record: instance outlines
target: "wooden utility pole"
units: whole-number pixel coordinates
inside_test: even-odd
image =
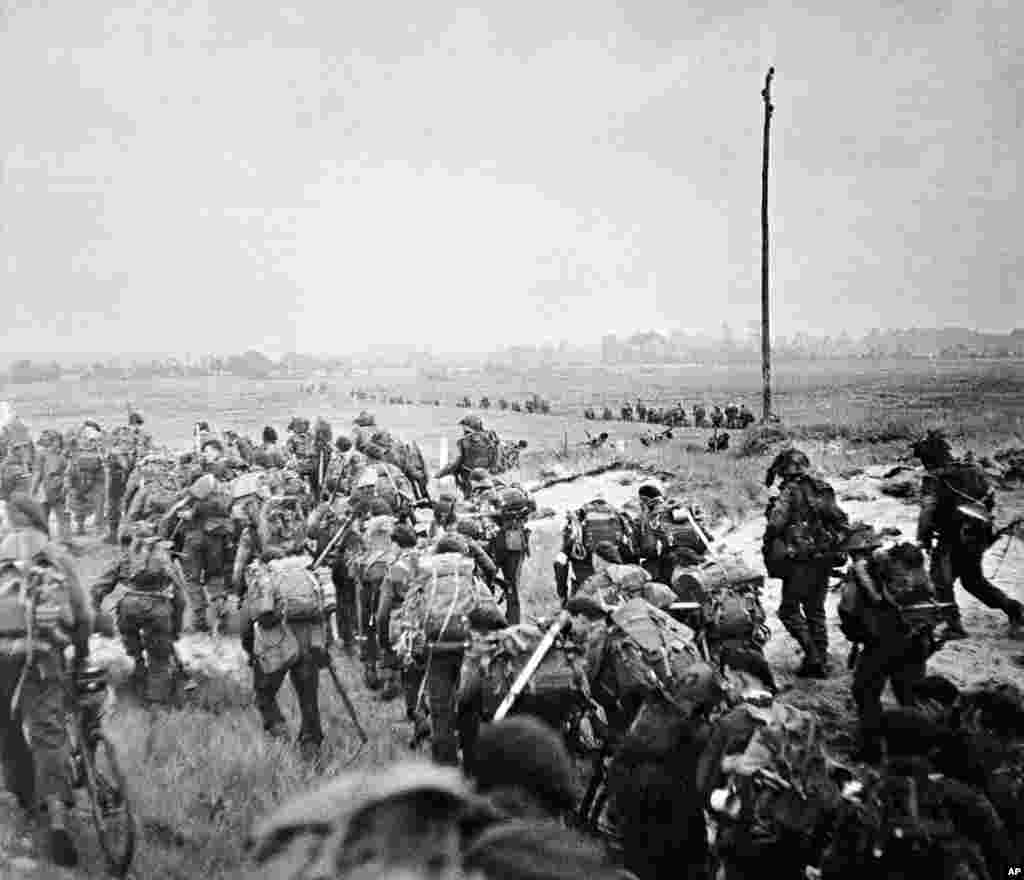
[[[761,221],[762,233],[762,353],[763,405],[762,422],[767,423],[771,418],[771,361],[769,279],[768,185],[769,159],[769,140],[770,122],[773,111],[771,100],[771,84],[774,74],[774,67],[770,67],[767,73],[764,88],[761,92],[765,107],[763,145]]]

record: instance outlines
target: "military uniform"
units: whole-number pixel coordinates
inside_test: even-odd
[[[914,448],[927,469],[922,485],[922,504],[918,521],[917,538],[920,545],[932,550],[931,575],[940,601],[955,602],[954,587],[957,580],[971,594],[988,607],[1004,611],[1014,626],[1024,624],[1024,605],[1011,598],[984,577],[982,565],[983,556],[992,539],[991,511],[994,507],[994,494],[983,471],[972,463],[954,461],[944,438],[935,433]],[[965,636],[958,609],[951,627],[951,634]]]
[[[106,503],[109,532],[107,538],[107,543],[116,543],[118,531],[124,511],[124,501],[129,480],[136,465],[152,448],[152,440],[148,433],[142,430],[139,424],[134,423],[114,429],[111,439],[111,446],[107,459],[108,478]]]
[[[266,469],[276,469],[283,468],[286,463],[285,455],[277,444],[265,442],[253,453],[253,464],[258,467]]]
[[[67,553],[47,538],[42,511],[23,494],[12,499],[7,512],[13,528],[0,544],[0,560],[17,561],[42,560],[57,570],[63,582],[64,605],[46,628],[39,627],[40,615],[45,609],[56,612],[43,597],[36,609],[36,630],[29,664],[26,668],[27,638],[11,630],[0,637],[0,751],[6,784],[24,807],[45,806],[50,829],[51,856],[62,865],[74,865],[78,858],[65,826],[66,806],[73,798],[68,771],[70,756],[66,724],[67,674],[63,648],[69,644],[74,647],[76,668],[87,662],[93,619],[90,603]],[[12,716],[12,703],[20,681],[22,689]],[[28,517],[21,511],[22,505],[30,511]]]
[[[775,553],[783,583],[781,603],[778,612],[779,619],[804,652],[804,660],[797,674],[819,677],[827,677],[828,641],[825,606],[831,569],[839,561],[837,549],[848,525],[847,517],[835,502],[834,494],[828,484],[807,475],[809,462],[803,453],[789,450],[780,454],[769,469],[767,483],[770,487],[777,474],[783,477],[779,495],[769,507],[765,535],[766,548]]]
[[[216,480],[210,473],[199,479],[213,481],[207,495],[191,498],[183,527],[183,563],[192,611],[194,629],[201,632],[209,632],[208,609],[209,602],[214,602],[217,615],[223,615],[228,567],[228,544],[233,528],[230,517],[230,498],[225,487]]]
[[[389,567],[385,578],[381,585],[376,614],[377,639],[382,659],[381,666],[386,678],[383,697],[389,700],[400,693],[401,676],[393,644],[391,623],[392,615],[400,610],[406,594],[416,576],[420,552],[415,545],[415,534],[405,526],[405,534],[399,543],[398,534],[393,534],[392,538],[396,544],[396,555]],[[411,687],[406,687],[407,717],[412,720],[415,707],[415,690]]]
[[[41,498],[43,511],[48,522],[51,512],[56,516],[61,540],[67,540],[70,536],[70,512],[67,507],[66,475],[68,467],[67,457],[64,451],[61,435],[55,431],[44,431],[37,448],[34,482],[31,495]]]
[[[630,528],[625,521],[623,514],[603,501],[595,499],[579,510],[567,515],[562,535],[562,548],[554,563],[556,591],[563,604],[572,594],[569,583],[571,575],[576,588],[594,574],[593,551],[598,543],[608,540],[615,545],[617,552],[633,557]],[[617,523],[615,537],[611,534],[588,534],[589,528],[585,522],[588,510],[600,511],[607,518]]]
[[[376,689],[381,685],[378,670],[379,651],[378,628],[375,623],[382,587],[391,566],[397,558],[397,549],[390,539],[397,521],[391,515],[374,515],[363,524],[363,546],[361,552],[354,558],[350,574],[355,581],[359,591],[361,619],[360,626],[364,637],[361,648],[361,657],[364,667],[364,677],[367,688]]]
[[[468,416],[459,421],[464,430],[464,436],[459,439],[456,459],[436,474],[438,479],[453,474],[458,487],[466,498],[472,493],[469,476],[472,471],[479,468],[490,471],[497,466],[500,453],[500,440],[494,431],[485,431],[482,421],[476,416]]]
[[[488,488],[480,500],[481,509],[494,524],[495,528],[487,543],[487,548],[504,581],[503,587],[506,599],[505,614],[510,626],[520,623],[520,601],[518,586],[524,560],[529,556],[531,534],[526,522],[530,514],[536,511],[536,502],[522,490],[514,491],[520,487],[504,487],[504,495],[501,489]]]
[[[101,602],[119,586],[126,588],[117,606],[117,624],[127,654],[136,662],[133,677],[141,696],[155,702],[167,702],[172,696],[174,675],[174,643],[181,632],[187,592],[183,577],[170,555],[170,543],[155,537],[151,526],[145,525],[126,534],[125,549],[120,558],[103,573],[91,588],[94,606],[99,609]]]
[[[97,528],[102,523],[105,509],[106,481],[104,444],[100,436],[90,436],[80,432],[75,438],[70,450],[67,474],[67,496],[78,535],[85,535],[85,520],[93,515]]]

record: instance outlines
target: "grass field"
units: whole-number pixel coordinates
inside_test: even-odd
[[[127,703],[119,705],[108,726],[121,746],[142,822],[143,838],[134,876],[217,880],[245,876],[243,842],[252,821],[289,795],[347,767],[379,765],[406,755],[409,732],[400,702],[383,704],[363,689],[356,664],[336,661],[372,740],[361,750],[341,705],[324,676],[321,688],[327,743],[323,768],[315,772],[301,765],[289,747],[263,737],[237,640],[229,637],[211,656],[209,643],[184,641],[181,652],[198,659],[200,685],[186,708],[152,713]],[[777,409],[818,465],[835,474],[852,464],[891,461],[906,450],[906,439],[926,425],[941,424],[981,451],[1021,440],[1024,411],[1024,364],[845,365],[829,362],[777,370]],[[716,517],[752,527],[764,501],[765,455],[709,455],[700,451],[706,432],[684,431],[671,443],[648,449],[633,441],[625,451],[561,455],[560,448],[567,435],[570,445],[583,438],[582,405],[640,397],[653,402],[704,397],[724,403],[726,394],[757,403],[759,375],[752,371],[638,370],[581,372],[520,379],[524,397],[533,384],[554,403],[552,416],[489,413],[486,419],[508,439],[528,439],[533,455],[524,462],[524,478],[556,464],[569,470],[618,458],[630,459],[673,482]],[[221,377],[207,381],[138,383],[66,383],[8,388],[4,394],[34,431],[97,416],[106,426],[122,418],[127,402],[141,407],[156,438],[177,448],[187,445],[191,423],[205,417],[216,428],[233,427],[256,434],[268,422],[282,430],[291,414],[325,415],[340,432],[363,405],[352,405],[345,386],[334,383],[328,395],[300,395],[297,382],[254,383]],[[367,405],[383,425],[422,443],[434,467],[442,436],[453,442],[464,409]],[[557,548],[560,516],[535,525],[534,551],[524,573],[523,596],[527,614],[547,613],[555,605],[550,565]],[[477,376],[444,387],[394,388],[392,392],[457,397],[509,394],[495,377]],[[112,549],[90,540],[80,561],[87,582],[111,558]],[[0,806],[0,858],[18,849],[20,838]],[[78,836],[86,848],[87,868],[73,877],[94,876],[100,865],[87,825]],[[297,729],[297,709],[287,684],[280,698],[293,731]],[[601,428],[624,440],[637,435],[643,428],[616,423]],[[69,877],[38,863],[33,870],[19,875],[35,879]],[[106,652],[117,671],[124,672],[124,661]],[[635,491],[635,485],[620,487],[622,498]],[[882,442],[856,444],[868,436]]]

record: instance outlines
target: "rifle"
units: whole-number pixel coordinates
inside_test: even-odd
[[[355,519],[355,513],[350,513],[320,554],[308,567],[311,571],[319,567],[321,563],[344,535]]]
[[[326,669],[347,711],[362,743],[368,742],[368,736],[359,719],[354,705],[339,677],[328,652],[324,651],[321,666]]]
[[[500,705],[493,718],[494,723],[500,721],[505,717],[528,684],[530,680],[553,645],[555,640],[562,631],[571,621],[571,614],[564,609],[558,615],[545,634],[542,640],[513,684],[508,694]]]

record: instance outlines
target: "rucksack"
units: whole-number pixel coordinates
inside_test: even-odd
[[[468,620],[470,612],[489,605],[499,614],[496,602],[489,589],[474,576],[476,561],[457,552],[421,556],[413,586],[407,594],[402,607],[402,614],[408,628],[421,632],[429,640],[460,641],[468,638],[470,632]]]
[[[618,512],[606,502],[594,501],[582,508],[580,520],[584,548],[589,552],[593,552],[596,546],[602,542],[608,542],[617,547],[621,545],[625,536],[625,530]]]
[[[597,595],[606,604],[615,604],[633,598],[642,596],[645,587],[652,579],[649,573],[639,566],[624,564],[610,564],[602,571],[593,575],[581,584],[578,593],[582,595]]]
[[[761,603],[759,593],[763,586],[764,578],[737,558],[718,559],[695,566],[678,567],[673,573],[672,587],[683,601],[695,601],[701,604],[705,621],[705,631],[709,642],[742,641],[749,644],[762,645],[768,640],[767,616]]]
[[[257,620],[262,614],[273,612],[286,621],[319,621],[324,614],[325,602],[323,591],[319,577],[308,569],[311,559],[307,554],[271,560],[268,564],[257,563],[257,576],[249,579],[256,589],[250,588],[246,596],[252,618]]]
[[[605,672],[601,677],[601,685],[615,700],[629,702],[642,698],[662,686],[670,688],[700,657],[694,644],[692,631],[643,599],[633,598],[611,613],[612,625],[607,637]]]
[[[296,460],[296,467],[301,476],[307,476],[317,471],[318,458],[313,436],[308,433],[294,433],[289,440],[289,447]]]
[[[102,478],[104,462],[101,451],[97,448],[88,447],[78,450],[73,459],[73,470],[80,480],[80,485],[83,489],[91,487],[98,480]]]
[[[977,467],[961,462],[956,462],[936,473],[936,477],[944,490],[942,518],[948,520],[948,525],[952,527],[954,537],[966,544],[987,548],[994,533],[994,524],[989,501],[991,489],[983,472]]]
[[[529,514],[533,505],[530,498],[520,486],[509,486],[500,490],[497,501],[498,512],[504,518],[526,518]]]
[[[498,456],[500,448],[500,442],[496,433],[492,430],[474,431],[467,434],[459,441],[462,451],[463,466],[469,470],[480,468],[490,470],[498,465]]]
[[[264,502],[259,513],[257,532],[263,554],[287,556],[303,552],[307,536],[306,519],[300,498],[293,496],[274,496]]]
[[[172,565],[169,553],[172,544],[157,537],[151,537],[131,542],[127,555],[126,578],[135,588],[145,591],[150,589],[163,587],[167,579],[167,571]]]
[[[794,517],[785,526],[782,537],[786,547],[787,558],[796,561],[822,560],[840,563],[845,557],[840,548],[847,533],[848,522],[845,513],[838,507],[833,488],[823,481],[809,476],[802,476],[789,490],[801,492],[799,507]]]
[[[0,561],[0,653],[8,655],[26,655],[31,648],[62,648],[70,643],[70,633],[74,625],[74,616],[70,599],[70,585],[67,574],[46,552],[39,552],[29,560],[7,559]],[[41,608],[58,610],[58,622],[55,628],[41,631],[35,627],[30,611]],[[30,645],[29,634],[31,628],[33,637]]]
[[[704,544],[698,533],[690,522],[683,507],[678,505],[659,509],[651,516],[651,527],[654,534],[661,542],[663,554],[677,550],[687,550],[698,557],[703,555],[706,549]]]
[[[394,513],[398,513],[409,505],[413,496],[412,488],[407,477],[395,466],[383,463],[366,466],[359,475],[350,495],[350,499],[354,509],[359,512],[367,510],[374,499],[381,499],[388,503]]]

